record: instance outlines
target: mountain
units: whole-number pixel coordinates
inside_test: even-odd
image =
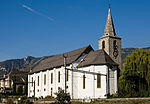
[[[14,68],[17,69],[23,69],[33,64],[39,60],[41,58],[36,58],[31,56],[27,56],[27,57],[21,59],[17,59],[5,60],[7,61],[0,62],[0,76],[5,72],[10,70]]]
[[[122,62],[125,60],[126,56],[130,54],[137,49],[139,48],[122,48]],[[144,49],[149,50],[150,48],[150,47],[146,47],[148,48],[141,48]]]
[[[27,56],[27,57],[21,59],[17,59],[7,60],[0,63],[0,69],[4,71],[14,69],[12,68],[20,69],[25,68],[31,64],[32,64],[39,60],[41,58],[36,58],[31,56]]]
[[[123,48],[122,51],[122,61],[124,61],[126,57],[126,56],[130,54],[138,48]]]
[[[17,69],[18,69],[29,72],[30,69],[34,67],[43,60],[52,56],[47,56],[36,58],[31,56],[27,56],[27,57],[20,59],[14,59],[8,60],[1,62],[0,63],[0,76],[5,72],[10,70],[14,68]],[[135,50],[138,48],[123,48],[122,51],[122,59],[124,62],[125,57],[130,54]],[[148,48],[142,48],[145,49],[150,49],[150,47],[146,47]]]

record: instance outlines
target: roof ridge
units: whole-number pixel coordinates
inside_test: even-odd
[[[71,51],[69,51],[70,52],[62,53],[62,54],[54,55],[54,56],[52,56],[52,57],[61,56],[62,55],[62,58],[60,58],[52,61],[56,61],[56,60],[63,59],[63,56],[64,54],[67,54],[75,51],[78,51],[78,50],[84,49],[82,52],[82,53],[87,50],[86,50],[88,47],[91,47],[91,45],[88,45],[88,46]],[[73,55],[66,58],[68,58],[73,56],[79,55],[79,53]],[[44,59],[40,61],[43,61]],[[48,57],[51,58],[51,57]],[[84,48],[85,48],[85,49]],[[48,59],[48,58],[47,58]]]
[[[91,45],[90,45],[80,48],[70,51],[63,53],[62,53],[57,55],[61,55],[62,54],[63,56],[63,54],[72,52],[86,48],[85,49],[85,50],[89,47],[91,47]]]

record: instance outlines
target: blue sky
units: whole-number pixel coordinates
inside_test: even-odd
[[[103,34],[108,12],[108,0],[0,0],[0,62],[9,59],[13,59],[22,58],[28,56],[32,56],[36,57],[53,55],[62,53],[76,49],[86,46],[90,44],[96,51],[98,48],[98,40]],[[117,35],[122,38],[122,48],[133,47],[146,47],[150,46],[150,0],[111,0],[111,10],[116,31]]]

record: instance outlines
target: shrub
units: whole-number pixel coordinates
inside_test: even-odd
[[[70,98],[71,100],[70,95],[69,93],[65,93],[64,90],[60,89],[59,88],[58,93],[55,93],[57,97],[56,96],[57,102],[59,104],[66,104],[70,103]]]
[[[46,96],[45,99],[53,99],[53,97],[51,96]]]
[[[6,103],[7,104],[14,104],[14,103],[13,99],[8,99]]]
[[[24,99],[23,104],[32,104],[34,103],[29,100],[25,100]]]

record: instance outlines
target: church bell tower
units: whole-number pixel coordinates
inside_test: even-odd
[[[104,49],[107,54],[119,65],[119,69],[122,69],[122,65],[121,52],[121,38],[116,35],[114,26],[113,21],[111,14],[111,11],[109,6],[109,8],[107,20],[105,27],[104,34],[99,40],[99,49]]]

